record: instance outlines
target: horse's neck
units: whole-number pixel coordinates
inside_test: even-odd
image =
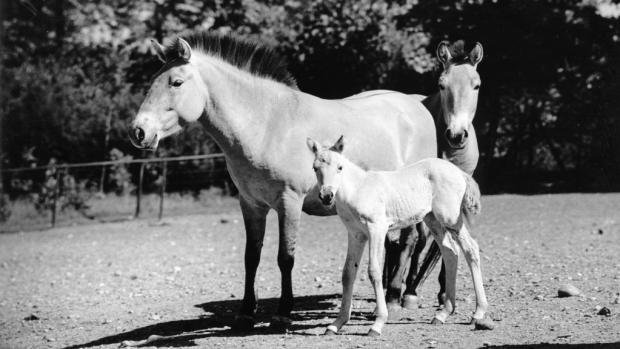
[[[345,158],[343,160],[343,170],[342,174],[343,176],[340,188],[337,193],[337,199],[349,205],[353,204],[352,201],[355,195],[354,195],[359,189],[367,175],[367,171],[366,171],[349,160]]]
[[[253,157],[251,153],[256,151],[264,140],[271,120],[278,117],[287,112],[279,106],[291,106],[288,100],[293,94],[293,90],[281,84],[265,79],[256,77],[218,60],[210,57],[202,57],[200,70],[203,80],[207,86],[209,96],[204,115],[200,119],[206,130],[227,156],[238,156]]]

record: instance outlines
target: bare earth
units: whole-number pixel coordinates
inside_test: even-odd
[[[46,231],[0,235],[0,347],[16,348],[73,347],[118,348],[123,341],[142,341],[155,334],[164,337],[144,345],[154,347],[261,347],[265,348],[458,347],[468,348],[488,346],[541,347],[620,347],[620,300],[616,300],[620,291],[620,194],[571,194],[567,195],[529,196],[500,195],[483,197],[483,212],[473,233],[481,247],[485,286],[496,327],[493,331],[475,331],[468,321],[475,301],[468,270],[461,257],[457,287],[457,311],[443,327],[428,324],[435,310],[437,289],[436,270],[424,287],[419,310],[401,312],[401,319],[389,322],[380,338],[364,337],[371,323],[365,316],[373,309],[372,291],[365,272],[360,274],[356,284],[353,319],[339,336],[321,336],[326,326],[335,318],[340,302],[340,275],[346,252],[346,233],[337,217],[323,218],[304,216],[297,247],[294,280],[296,307],[293,326],[287,334],[273,333],[267,327],[269,316],[274,312],[280,288],[280,279],[276,261],[277,237],[275,216],[270,214],[263,256],[257,279],[260,322],[254,331],[247,333],[232,332],[229,326],[243,295],[243,268],[244,232],[239,209],[231,201],[229,213],[182,216],[165,219],[165,225],[156,225],[146,220],[60,228]],[[582,290],[582,297],[557,298],[557,289],[566,282]],[[611,316],[598,315],[597,306],[610,308]]]

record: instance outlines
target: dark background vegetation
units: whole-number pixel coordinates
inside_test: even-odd
[[[261,40],[284,55],[302,90],[326,98],[339,98],[370,89],[388,88],[404,92],[429,94],[435,91],[438,72],[434,52],[440,40],[482,42],[485,55],[479,69],[483,81],[475,124],[479,135],[481,159],[476,175],[485,192],[611,191],[620,189],[620,124],[617,117],[620,107],[619,69],[620,6],[611,1],[540,0],[394,1],[197,0],[150,1],[138,0],[73,1],[65,0],[2,0],[2,80],[0,91],[2,125],[1,158],[2,168],[47,164],[51,160],[69,163],[103,160],[125,156],[145,157],[130,145],[126,129],[145,93],[150,78],[160,65],[150,51],[149,38],[166,42],[182,31],[197,29],[231,32]],[[166,141],[157,155],[201,154],[218,151],[199,125],[192,125],[181,134]],[[183,191],[185,182],[197,186],[209,184],[190,180],[192,171],[201,166],[218,167],[214,173],[224,177],[223,162],[179,164],[170,188]],[[13,183],[4,179],[4,190],[11,192]],[[182,178],[180,167],[190,174]]]

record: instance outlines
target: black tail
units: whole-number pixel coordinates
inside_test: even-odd
[[[441,255],[439,247],[436,241],[434,239],[431,245],[417,274],[412,286],[413,290],[417,290],[417,288],[423,284],[434,268],[440,259]]]

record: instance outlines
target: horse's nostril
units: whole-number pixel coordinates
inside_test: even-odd
[[[142,142],[145,138],[145,133],[143,129],[139,127],[136,127],[134,131],[134,133],[135,137],[138,142]]]
[[[466,139],[468,136],[468,131],[466,130],[464,130],[463,135],[463,139]]]

